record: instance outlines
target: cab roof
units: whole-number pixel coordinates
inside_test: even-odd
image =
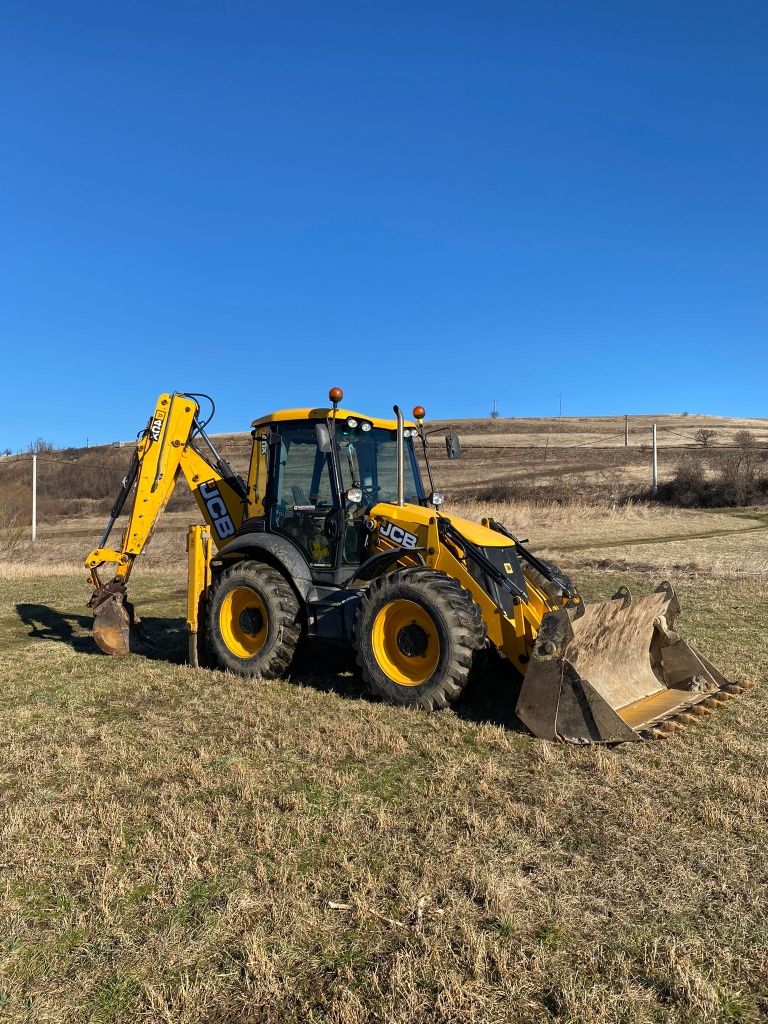
[[[276,422],[297,421],[313,421],[324,420],[334,411],[329,407],[319,407],[315,408],[303,408],[279,410],[261,417],[253,421],[251,425],[253,428],[263,425]],[[398,422],[394,419],[384,419],[363,414],[345,409],[338,409],[336,414],[337,420],[343,420],[352,417],[360,421],[368,421],[375,427],[391,430],[395,430]],[[416,425],[414,421],[406,418],[405,426],[410,428]]]

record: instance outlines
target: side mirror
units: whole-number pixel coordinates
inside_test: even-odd
[[[318,450],[322,453],[329,453],[332,449],[330,434],[327,424],[318,422],[315,426],[316,438]]]
[[[451,432],[445,437],[447,456],[450,459],[457,459],[461,457],[461,445],[458,435],[454,434]]]

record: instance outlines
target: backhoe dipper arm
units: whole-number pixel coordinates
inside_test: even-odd
[[[139,439],[129,471],[123,482],[99,546],[90,552],[85,561],[94,590],[89,604],[95,611],[94,633],[100,646],[109,653],[126,653],[130,648],[130,635],[139,632],[139,621],[127,597],[126,585],[136,557],[146,549],[157,521],[173,493],[178,477],[182,473],[195,498],[215,543],[219,545],[235,532],[242,522],[246,489],[244,483],[218,454],[198,423],[199,405],[192,397],[179,393],[161,395],[146,429]],[[135,483],[135,491],[127,525],[118,548],[105,547],[110,533]],[[114,578],[104,585],[97,572],[103,565],[116,565]],[[212,455],[211,461],[194,447],[193,440],[198,434],[205,441]]]

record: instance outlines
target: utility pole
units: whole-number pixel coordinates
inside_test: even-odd
[[[561,422],[562,418],[562,406],[563,394],[564,393],[560,392],[559,397],[559,422]]]
[[[654,422],[652,426],[652,449],[653,453],[652,462],[652,492],[655,496],[657,492],[658,486],[658,470],[657,447],[657,426]]]
[[[625,415],[624,420],[625,418],[624,441],[624,446],[628,448],[628,415]]]
[[[31,537],[32,542],[36,542],[37,524],[37,454],[33,452],[32,461],[32,514]]]

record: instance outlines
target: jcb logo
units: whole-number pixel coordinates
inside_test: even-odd
[[[384,522],[379,529],[379,533],[384,537],[387,537],[395,543],[406,548],[416,548],[419,539],[414,535],[397,526],[390,522]]]
[[[229,514],[225,502],[214,482],[201,485],[199,489],[214,527],[221,540],[235,533],[235,527]]]
[[[151,437],[154,442],[158,442],[163,423],[163,416],[159,413],[152,421],[150,424],[149,431]]]

